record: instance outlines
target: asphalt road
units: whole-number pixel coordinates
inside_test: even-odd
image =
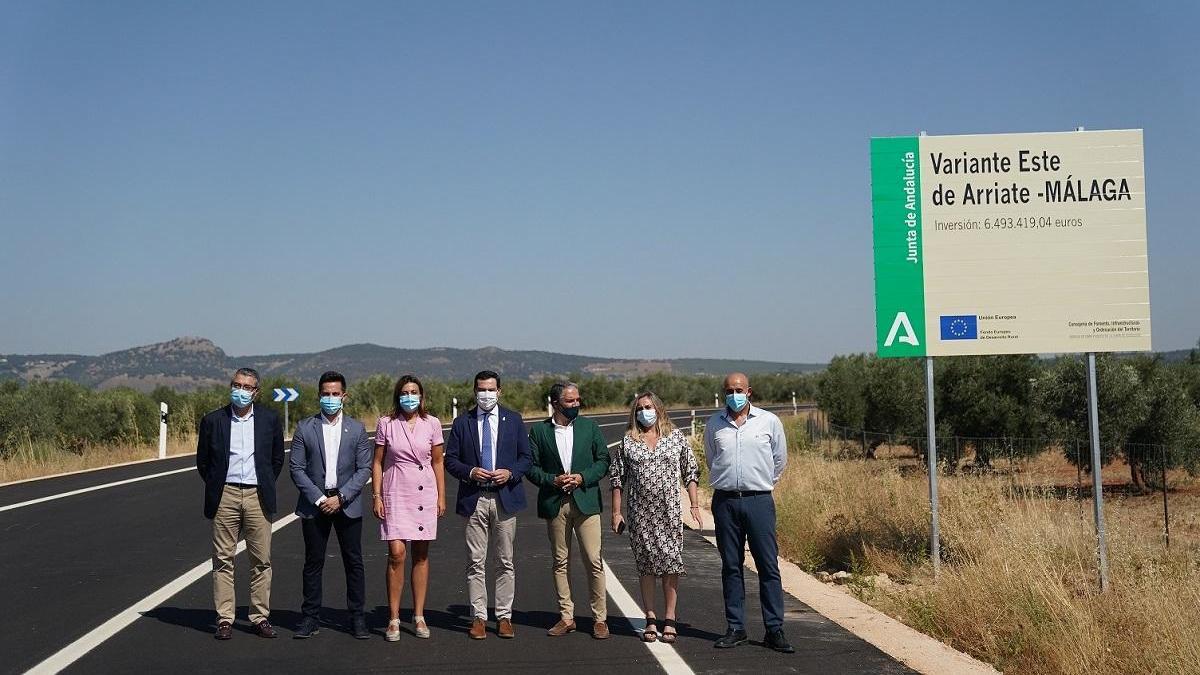
[[[299,527],[281,512],[273,542],[272,620],[282,637],[271,642],[252,635],[245,620],[248,580],[244,553],[237,557],[238,624],[233,641],[212,640],[214,616],[207,562],[210,554],[210,523],[201,514],[202,488],[190,456],[0,487],[0,643],[0,672],[52,671],[63,665],[69,672],[161,672],[179,668],[191,672],[297,672],[426,670],[518,672],[568,668],[576,672],[705,672],[899,673],[912,671],[789,596],[786,631],[798,653],[784,656],[763,648],[755,575],[747,570],[747,619],[754,644],[730,650],[713,650],[712,641],[724,631],[719,556],[698,532],[686,531],[685,552],[688,574],[680,582],[679,639],[673,647],[640,643],[641,614],[629,601],[638,598],[637,577],[627,538],[605,531],[604,556],[609,567],[609,623],[615,637],[604,642],[591,639],[584,577],[575,564],[573,581],[580,631],[557,639],[543,633],[557,618],[546,529],[531,508],[520,515],[517,539],[516,640],[469,640],[463,519],[451,512],[439,522],[438,538],[431,548],[431,578],[426,616],[434,636],[424,641],[407,632],[397,644],[381,639],[387,615],[383,576],[386,553],[372,515],[364,525],[368,619],[376,636],[360,642],[345,632],[344,579],[335,541],[330,541],[324,587],[326,624],[318,637],[305,641],[289,639],[299,618],[303,548]],[[595,416],[610,443],[620,438],[625,415]],[[281,510],[294,504],[297,493],[285,471],[278,483]],[[406,590],[401,619],[411,621],[411,599]],[[687,426],[687,411],[670,414],[679,425]]]

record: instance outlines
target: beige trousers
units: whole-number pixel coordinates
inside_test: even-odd
[[[569,582],[571,534],[574,533],[579,543],[581,554],[589,580],[591,609],[594,620],[600,622],[607,619],[605,578],[601,548],[601,518],[599,514],[588,515],[581,513],[571,498],[565,498],[557,517],[548,520],[548,534],[552,549],[554,579],[561,617],[568,622],[574,618],[574,607]]]
[[[480,493],[474,513],[467,519],[465,535],[468,555],[467,576],[468,593],[474,618],[487,619],[486,565],[490,540],[493,546],[495,590],[495,614],[497,619],[511,619],[515,588],[515,570],[513,562],[513,551],[517,521],[516,516],[504,510],[494,493]]]
[[[241,488],[226,484],[213,523],[212,535],[213,553],[213,592],[218,621],[233,621],[235,610],[234,575],[234,559],[238,540],[244,537],[251,566],[249,620],[255,624],[269,618],[270,592],[272,573],[270,558],[272,524],[263,512],[256,488]]]

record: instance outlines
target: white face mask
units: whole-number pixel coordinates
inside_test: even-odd
[[[637,412],[637,419],[642,426],[648,428],[654,425],[657,418],[656,411],[652,409],[639,409]]]
[[[476,391],[476,397],[477,405],[484,411],[489,412],[497,406],[499,392],[493,391]]]

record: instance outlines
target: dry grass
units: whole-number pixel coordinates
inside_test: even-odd
[[[934,582],[926,553],[929,511],[926,477],[891,461],[839,461],[801,450],[793,455],[778,491],[781,554],[808,569],[846,569],[862,576],[855,590],[860,597],[916,628],[1011,673],[1200,673],[1200,545],[1196,540],[1198,498],[1193,494],[1172,495],[1172,550],[1165,550],[1161,534],[1161,494],[1142,497],[1110,497],[1106,502],[1112,587],[1107,593],[1099,593],[1090,500],[1081,507],[1055,479],[1067,476],[1074,488],[1074,468],[1067,471],[1048,458],[1034,470],[987,476],[943,476],[939,490],[944,561],[940,577]],[[883,571],[902,583],[876,589],[865,576]]]
[[[33,445],[20,448],[8,459],[0,460],[0,484],[63,473],[104,467],[154,458],[158,456],[157,444],[88,448],[78,454],[44,443],[34,443]],[[167,456],[195,454],[196,449],[195,436],[168,439]]]

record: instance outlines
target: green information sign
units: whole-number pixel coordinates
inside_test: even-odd
[[[871,138],[871,161],[877,352],[883,358],[979,354],[1126,351],[1149,351],[1151,342],[1142,139],[1141,130],[959,136]]]

